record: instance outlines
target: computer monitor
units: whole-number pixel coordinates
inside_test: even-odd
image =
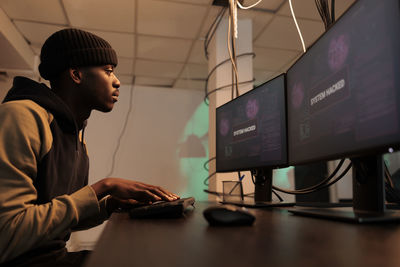
[[[293,165],[349,157],[353,163],[353,207],[355,212],[347,215],[352,219],[368,221],[377,214],[380,220],[385,212],[384,193],[384,172],[382,153],[391,152],[399,148],[400,140],[400,7],[399,0],[376,1],[372,0],[357,0],[330,29],[317,40],[287,72],[289,165]],[[368,219],[362,218],[361,213],[368,213]]]
[[[253,172],[256,178],[255,201],[248,203],[241,203],[244,205],[269,205],[273,204],[284,205],[286,203],[271,203],[272,197],[272,169],[278,167],[287,166],[287,148],[285,94],[285,75],[282,74],[227,103],[217,108],[216,113],[216,172],[227,172],[249,170]]]

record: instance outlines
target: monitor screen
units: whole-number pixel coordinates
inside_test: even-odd
[[[368,153],[384,152],[400,143],[400,27],[399,0],[378,1],[374,0],[359,0],[323,35],[308,50],[287,72],[289,165],[346,157],[361,156]]]
[[[247,170],[263,167],[276,167],[288,164],[287,163],[286,110],[285,109],[285,77],[283,74],[261,85],[216,109],[216,168],[217,172]]]

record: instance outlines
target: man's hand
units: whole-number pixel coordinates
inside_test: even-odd
[[[96,193],[98,199],[100,199],[107,195],[111,195],[114,199],[118,199],[126,203],[133,202],[151,202],[163,200],[168,201],[172,201],[180,198],[179,196],[164,189],[158,186],[155,186],[135,181],[118,178],[105,178],[96,183],[92,185],[92,187]]]

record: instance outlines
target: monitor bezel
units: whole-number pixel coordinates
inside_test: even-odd
[[[286,73],[282,73],[266,81],[250,90],[243,94],[231,100],[216,108],[215,119],[215,126],[216,148],[215,152],[216,158],[216,172],[221,173],[233,172],[240,171],[247,171],[257,169],[266,168],[271,168],[275,169],[288,167],[288,158],[289,160],[288,153],[288,133],[287,129],[288,125],[287,102],[286,77]],[[233,102],[265,85],[281,77],[283,77],[284,84],[283,88],[284,92],[284,103],[285,119],[284,123],[286,128],[285,131],[285,137],[284,137],[286,144],[285,151],[285,159],[280,163],[267,165],[263,165],[246,168],[245,167],[241,168],[225,169],[218,169],[218,151],[217,146],[218,148],[217,127],[218,122],[217,119],[217,110]]]
[[[330,25],[328,29],[322,34],[308,47],[307,51],[300,56],[288,69],[286,72],[286,101],[287,131],[287,139],[288,161],[288,166],[308,164],[322,161],[337,160],[337,159],[358,157],[363,156],[369,156],[374,154],[378,154],[391,153],[400,150],[400,138],[398,142],[382,145],[371,146],[370,148],[358,149],[350,152],[342,153],[336,153],[326,156],[318,157],[314,157],[310,159],[302,160],[292,160],[290,155],[293,154],[289,152],[290,143],[289,145],[289,115],[288,113],[289,109],[288,96],[287,77],[290,71],[308,52],[311,49],[318,43],[320,39],[330,32],[333,27],[343,19],[343,17],[347,16],[350,11],[356,4],[360,4],[361,0],[355,0],[349,7],[334,23]],[[399,18],[400,16],[400,0],[398,0],[399,6]],[[393,151],[389,151],[389,149],[393,149]]]

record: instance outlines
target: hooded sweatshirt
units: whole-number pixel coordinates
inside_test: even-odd
[[[100,224],[108,217],[105,206],[105,199],[98,201],[95,193],[91,187],[87,186],[89,163],[85,144],[70,109],[52,90],[45,85],[23,77],[16,77],[11,88],[0,107],[0,263],[6,262],[19,256],[23,257],[45,253],[50,253],[65,249],[65,242],[69,239],[70,233],[73,228],[81,229]]]

